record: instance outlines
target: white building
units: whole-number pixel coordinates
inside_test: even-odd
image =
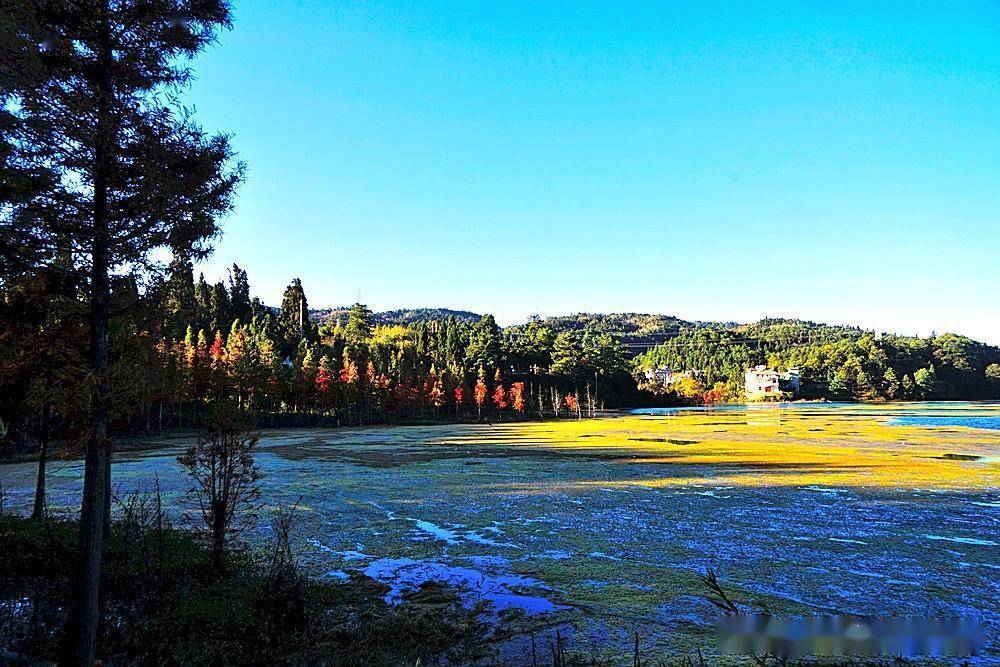
[[[745,376],[745,389],[748,400],[756,400],[771,397],[777,398],[784,394],[798,395],[800,388],[800,378],[798,369],[793,368],[785,372],[780,372],[761,365],[746,371]]]

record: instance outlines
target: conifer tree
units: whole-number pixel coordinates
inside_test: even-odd
[[[525,384],[524,382],[515,382],[511,385],[509,398],[512,407],[517,413],[522,414],[525,412],[526,406],[525,398],[524,394]]]
[[[298,346],[301,341],[309,339],[309,332],[310,328],[308,303],[300,278],[294,278],[284,292],[277,322],[283,345],[283,353],[290,354]]]
[[[474,388],[473,395],[474,401],[477,407],[477,414],[481,419],[482,409],[487,399],[488,391],[485,379],[485,372],[482,366],[480,367],[478,373],[477,380]]]
[[[251,381],[254,363],[252,349],[247,338],[246,330],[239,321],[235,319],[226,340],[226,371],[231,383],[231,387],[236,393],[237,408],[245,409],[245,401],[251,388]]]
[[[205,329],[200,329],[198,333],[196,348],[195,383],[195,393],[196,397],[203,399],[207,397],[210,387],[211,380],[210,373],[210,357],[208,339]]]
[[[195,291],[196,323],[198,328],[212,330],[211,288],[205,278],[204,274],[200,272],[198,280],[195,284]]]
[[[501,339],[499,327],[492,315],[486,315],[475,324],[470,331],[469,340],[465,356],[467,364],[472,368],[480,367],[491,370],[499,368],[501,357]]]
[[[364,304],[356,303],[351,309],[344,332],[345,342],[355,356],[359,356],[368,344],[372,335],[372,311]]]
[[[211,329],[218,331],[229,331],[232,322],[231,307],[229,294],[223,282],[219,282],[211,286],[210,291],[210,318],[209,325]]]
[[[165,332],[169,337],[176,338],[183,336],[187,328],[197,315],[197,307],[192,267],[191,262],[177,256],[171,262],[168,270],[169,276],[165,286]]]
[[[333,404],[333,394],[335,379],[335,370],[329,356],[324,354],[320,359],[315,378],[315,382],[319,403],[323,410],[329,410]]]
[[[497,410],[498,414],[502,416],[503,411],[508,407],[507,391],[502,383],[498,382],[494,387],[493,396],[493,402]]]
[[[237,319],[245,323],[249,323],[253,316],[249,282],[247,272],[234,263],[229,274],[229,286],[230,312],[233,319]]]

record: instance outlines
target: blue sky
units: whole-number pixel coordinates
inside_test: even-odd
[[[250,170],[206,275],[217,279],[234,260],[248,270],[255,293],[274,304],[293,275],[303,279],[311,305],[347,304],[359,297],[373,307],[446,306],[494,313],[501,322],[580,310],[662,312],[693,319],[751,320],[780,314],[909,333],[952,330],[1000,343],[1000,6],[995,2],[881,3],[350,2],[235,1],[235,27],[195,63],[197,79],[187,99],[207,129],[228,131]]]

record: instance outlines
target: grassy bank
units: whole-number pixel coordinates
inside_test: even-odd
[[[362,576],[341,584],[300,577],[280,541],[261,554],[243,550],[233,555],[227,573],[220,575],[211,570],[208,553],[194,534],[157,524],[160,519],[153,505],[133,506],[115,526],[106,546],[99,655],[110,664],[319,664],[368,665],[428,664],[442,660],[462,664],[488,658],[503,630],[482,620],[479,609],[463,607],[451,591],[432,584],[419,589],[398,606],[384,602],[385,587]],[[71,593],[71,575],[75,560],[76,524],[66,521],[37,521],[6,515],[0,516],[0,541],[4,546],[0,577],[0,663],[32,664],[58,660]]]

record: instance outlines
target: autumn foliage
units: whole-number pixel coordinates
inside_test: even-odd
[[[502,384],[497,384],[494,389],[493,396],[493,402],[498,410],[503,410],[510,406],[509,405],[506,390]]]
[[[473,392],[474,401],[478,409],[481,411],[486,401],[488,393],[488,389],[482,373],[480,373],[474,388],[474,394]]]
[[[522,414],[525,412],[526,406],[524,395],[525,386],[525,382],[514,382],[511,386],[509,396],[510,403],[515,411]]]
[[[726,400],[725,393],[725,387],[721,384],[716,384],[715,386],[705,392],[703,399],[705,404],[715,404],[724,402]]]

